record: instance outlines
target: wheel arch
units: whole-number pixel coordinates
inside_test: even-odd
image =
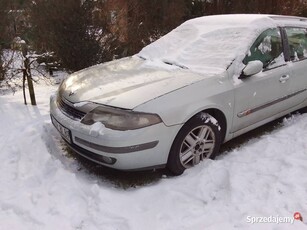
[[[217,120],[221,128],[222,132],[222,141],[223,143],[226,135],[227,127],[227,120],[225,115],[220,109],[214,108],[207,108],[200,111],[199,111],[191,116],[185,123],[190,120],[194,117],[201,113],[207,113],[213,117]]]
[[[222,132],[222,142],[224,141],[226,134],[227,126],[227,122],[226,117],[222,111],[218,109],[215,109],[211,108],[213,109],[208,109],[201,111],[207,113],[215,118],[218,122],[221,128]]]

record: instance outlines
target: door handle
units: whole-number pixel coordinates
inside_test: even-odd
[[[288,79],[289,81],[290,76],[288,75],[284,75],[278,80],[282,83],[285,83]]]

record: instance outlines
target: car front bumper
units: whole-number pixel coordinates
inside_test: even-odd
[[[50,99],[50,111],[52,122],[57,129],[61,134],[63,138],[75,152],[97,163],[113,168],[123,170],[139,170],[151,168],[157,168],[164,167],[167,162],[169,152],[174,139],[182,125],[179,125],[168,127],[163,123],[158,124],[140,129],[135,130],[123,131],[112,130],[104,127],[98,129],[92,125],[83,125],[80,121],[71,119],[64,114],[58,107],[55,94]]]

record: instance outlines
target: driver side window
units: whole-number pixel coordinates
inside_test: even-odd
[[[262,62],[264,67],[265,68],[269,69],[280,65],[284,60],[282,41],[281,37],[280,30],[276,28],[272,29],[269,29],[265,31],[259,36],[251,47],[249,52],[246,56],[243,62],[246,65],[248,62],[258,60]]]

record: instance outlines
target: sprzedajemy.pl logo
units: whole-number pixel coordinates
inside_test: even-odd
[[[302,215],[298,212],[295,212],[293,216],[293,217],[278,216],[266,216],[268,217],[262,216],[247,216],[246,221],[248,223],[254,224],[257,223],[274,223],[278,224],[283,223],[289,223],[293,224],[295,220],[303,221]]]

